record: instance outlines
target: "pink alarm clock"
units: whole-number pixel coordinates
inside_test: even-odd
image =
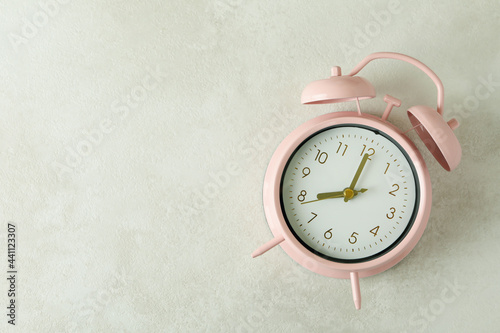
[[[302,104],[317,104],[356,101],[357,112],[344,111],[322,115],[303,124],[286,137],[274,153],[266,171],[263,189],[264,210],[273,238],[251,254],[255,258],[279,244],[291,258],[309,270],[329,277],[350,279],[356,310],[361,308],[359,278],[381,273],[401,261],[415,246],[423,234],[430,214],[432,193],[429,173],[421,154],[406,134],[387,120],[394,106],[399,107],[402,101],[388,95],[384,96],[387,106],[381,118],[361,112],[359,100],[376,97],[375,89],[369,82],[356,74],[373,60],[387,58],[405,61],[419,68],[431,78],[437,87],[437,109],[421,105],[410,107],[407,112],[413,128],[417,133],[442,167],[449,171],[455,169],[461,158],[461,147],[453,131],[459,124],[454,118],[447,122],[442,118],[444,95],[442,82],[432,70],[414,58],[398,53],[382,52],[371,54],[363,60],[347,75],[342,75],[340,67],[333,67],[330,78],[312,82],[303,91],[301,99]]]

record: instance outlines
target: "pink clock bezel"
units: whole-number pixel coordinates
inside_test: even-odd
[[[429,172],[420,153],[412,141],[395,126],[372,115],[346,111],[327,114],[310,120],[296,129],[283,140],[273,155],[266,171],[263,189],[263,201],[265,213],[268,223],[275,240],[292,259],[304,267],[316,273],[326,276],[337,278],[350,278],[351,273],[356,272],[360,278],[380,273],[394,266],[406,256],[415,246],[423,234],[430,214],[432,194]],[[355,263],[341,263],[328,260],[313,253],[305,247],[297,240],[288,226],[282,212],[280,201],[280,184],[282,175],[287,162],[295,150],[302,142],[315,133],[325,128],[343,124],[357,124],[376,128],[389,136],[403,148],[413,163],[417,174],[420,190],[420,200],[417,214],[411,228],[403,239],[392,249],[379,257],[368,261]]]

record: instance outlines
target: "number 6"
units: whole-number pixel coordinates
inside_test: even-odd
[[[331,231],[333,229],[331,228],[325,232],[324,235],[325,239],[331,239],[333,235]]]

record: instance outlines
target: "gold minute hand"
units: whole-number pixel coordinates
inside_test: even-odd
[[[369,155],[370,154],[365,154],[362,159],[360,164],[349,187],[349,189],[354,190],[354,188],[368,159]],[[344,197],[344,201],[346,202],[350,199],[348,197]]]

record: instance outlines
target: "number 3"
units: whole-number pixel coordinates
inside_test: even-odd
[[[390,213],[387,214],[386,215],[387,218],[390,219],[394,218],[394,214],[396,211],[397,210],[393,207],[390,208],[390,212],[391,215],[388,214]]]

